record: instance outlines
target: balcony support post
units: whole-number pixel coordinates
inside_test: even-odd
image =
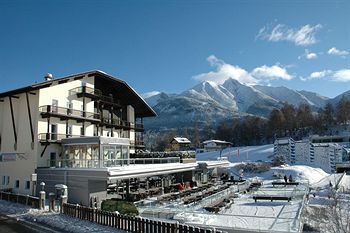
[[[44,154],[46,150],[46,149],[48,146],[48,144],[46,144],[41,154],[41,156],[42,158]]]
[[[34,149],[34,133],[32,119],[30,105],[28,94],[28,92],[26,92],[26,97],[27,107],[29,119],[31,134],[32,141],[31,148]]]
[[[50,135],[50,117],[48,117],[47,120],[47,131],[46,140],[49,140],[51,138]]]

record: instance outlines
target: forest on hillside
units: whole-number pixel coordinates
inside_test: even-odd
[[[334,106],[329,103],[327,104],[317,112],[313,112],[310,105],[302,104],[297,107],[285,102],[281,109],[273,109],[269,114],[268,118],[264,118],[256,116],[247,116],[243,118],[238,118],[228,119],[219,123],[217,127],[212,127],[209,122],[205,126],[200,128],[195,121],[192,128],[173,129],[161,132],[146,132],[145,139],[146,149],[153,151],[163,151],[167,149],[172,138],[176,136],[187,137],[192,143],[192,148],[198,148],[201,141],[212,139],[224,140],[233,143],[234,146],[241,146],[258,145],[272,143],[275,138],[284,137],[291,137],[298,140],[313,134],[326,135],[338,133],[332,130],[337,126],[350,123],[350,101],[343,98]]]

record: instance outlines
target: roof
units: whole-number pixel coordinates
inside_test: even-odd
[[[188,139],[183,137],[174,137],[171,142],[175,141],[180,144],[189,144],[192,142]]]
[[[226,141],[218,140],[207,140],[202,143],[204,144],[212,143],[221,144],[225,144],[232,145],[232,143]]]
[[[152,176],[177,173],[195,170],[201,168],[200,164],[204,164],[207,169],[211,169],[219,167],[227,167],[230,163],[227,161],[200,161],[202,162],[188,163],[177,163],[155,164],[142,164],[126,166],[119,167],[115,167],[107,168],[108,172],[108,180],[118,179],[122,179]]]
[[[134,106],[135,112],[135,117],[151,117],[157,115],[155,111],[151,108],[137,92],[124,81],[110,75],[102,71],[94,70],[95,71],[90,71],[71,75],[42,82],[33,84],[28,86],[12,90],[6,92],[0,93],[0,98],[11,96],[22,93],[34,91],[44,88],[49,87],[55,83],[61,84],[59,83],[62,82],[81,78],[85,76],[92,77],[96,77],[94,79],[108,84],[102,87],[110,90],[117,89],[120,96],[125,103],[125,104]]]

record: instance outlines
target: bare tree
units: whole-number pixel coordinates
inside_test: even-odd
[[[343,194],[337,194],[337,193],[333,195],[334,199],[329,206],[328,205],[325,211],[327,220],[330,222],[326,225],[327,231],[335,233],[349,233],[350,231],[350,202],[349,195]]]

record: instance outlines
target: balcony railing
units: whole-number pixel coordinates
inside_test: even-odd
[[[133,142],[131,142],[130,146],[136,148],[136,149],[140,149],[145,148],[144,142],[141,140],[136,140]]]
[[[69,108],[60,107],[52,105],[47,105],[39,107],[39,110],[44,116],[48,114],[60,117],[65,117],[79,119],[91,120],[96,121],[100,121],[100,117],[99,113],[95,113],[84,111],[77,110]]]
[[[79,87],[74,88],[70,90],[69,91],[69,95],[72,96],[70,95],[81,94],[86,94],[91,95],[98,96],[98,97],[102,95],[102,92],[100,90],[93,88],[85,86],[81,86]]]
[[[42,142],[60,142],[62,139],[74,137],[86,137],[83,135],[74,135],[66,134],[48,133],[40,133],[38,136],[39,141]]]
[[[72,88],[74,89],[69,90],[69,95],[76,95],[79,97],[85,96],[90,98],[94,98],[99,100],[105,103],[111,104],[115,105],[120,106],[120,101],[115,99],[111,96],[109,96],[103,95],[101,90],[89,87],[83,86],[79,86],[81,87]]]
[[[104,124],[116,127],[124,128],[129,129],[131,128],[131,123],[129,122],[117,119],[106,118],[102,118],[102,123],[104,123]]]
[[[126,121],[120,120],[120,119],[102,118],[102,122],[103,124],[119,128],[128,129],[133,129],[137,131],[144,131],[144,125],[139,123],[133,123]]]

